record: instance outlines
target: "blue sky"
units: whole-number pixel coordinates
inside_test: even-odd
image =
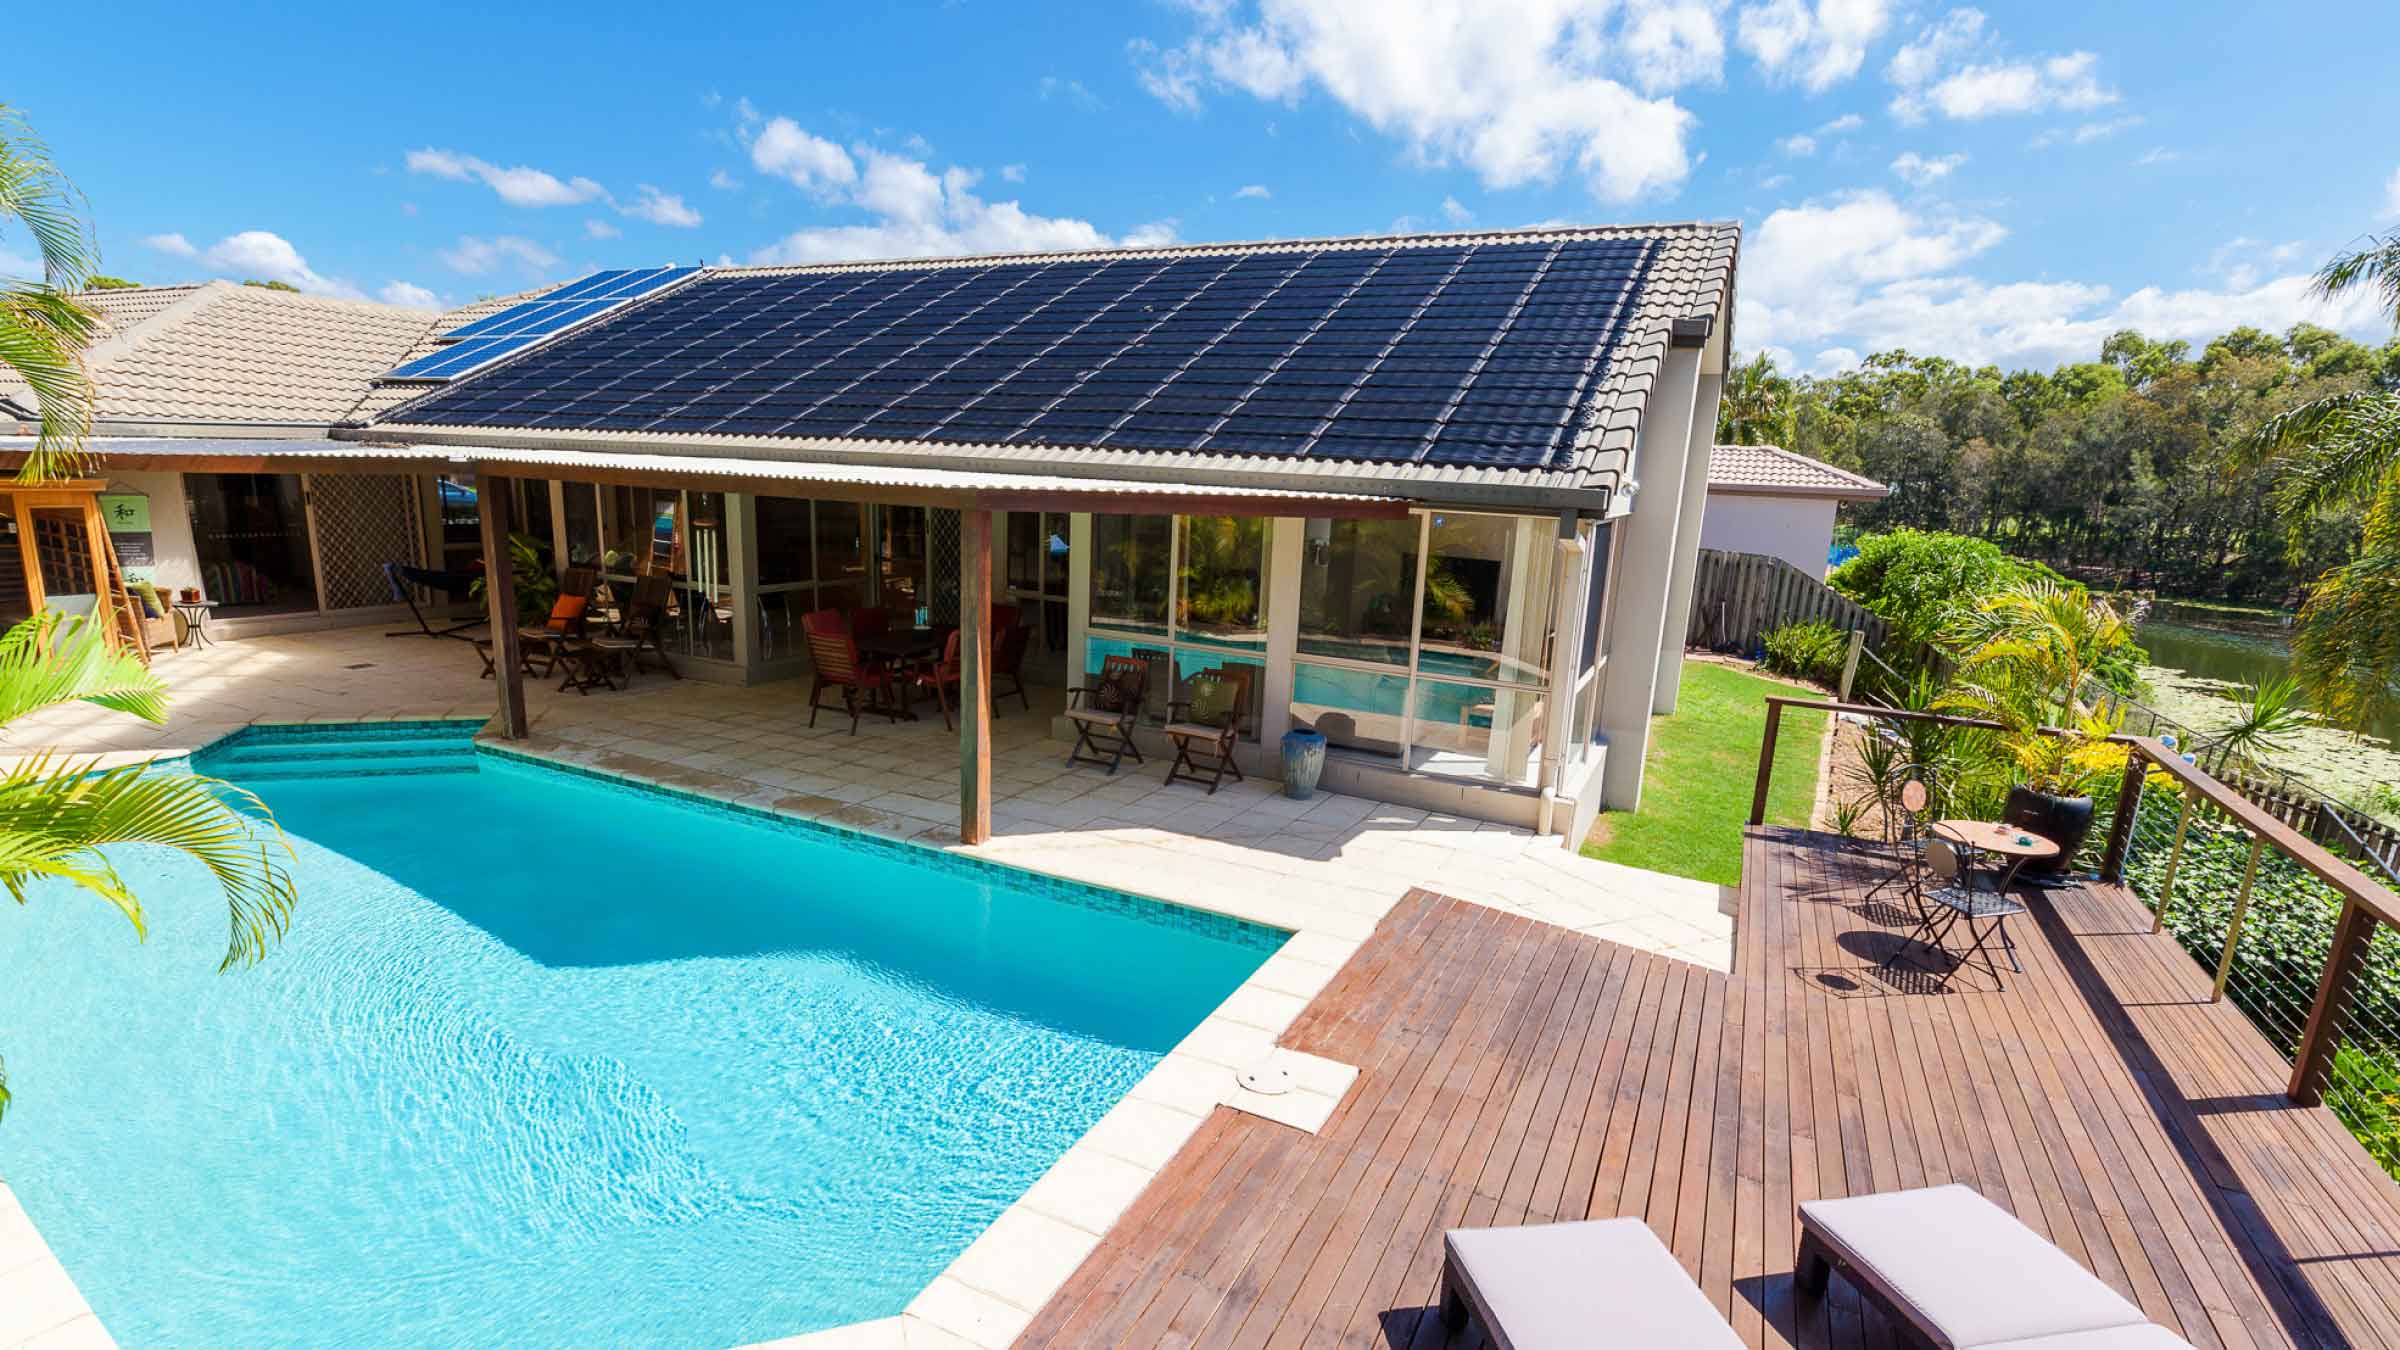
[[[108,271],[146,282],[271,275],[319,291],[438,306],[609,266],[674,261],[751,262],[1579,222],[1738,217],[1747,227],[1736,340],[1822,372],[1889,345],[2012,366],[2088,358],[2116,327],[2201,340],[2241,321],[2278,329],[2308,317],[2378,340],[2390,331],[2361,305],[2327,312],[2304,298],[2304,275],[2334,249],[2400,221],[2400,155],[2377,130],[2400,122],[2394,34],[2383,5],[2312,4],[2305,27],[2250,3],[1915,5],[1870,0],[1139,0],[1121,4],[739,4],[347,7],[314,18],[236,5],[112,6],[101,69],[69,61],[17,63],[6,89],[91,199]],[[28,50],[87,50],[95,28],[54,8],[13,25]],[[0,270],[24,266],[25,241],[0,236]]]

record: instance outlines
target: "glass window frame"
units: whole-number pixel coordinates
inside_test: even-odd
[[[1275,618],[1272,605],[1270,572],[1274,545],[1271,525],[1261,528],[1259,546],[1261,637],[1255,648],[1196,631],[1187,636],[1180,621],[1184,514],[1167,514],[1168,557],[1163,621],[1155,630],[1111,625],[1097,614],[1086,614],[1086,666],[1094,666],[1090,655],[1096,642],[1163,654],[1168,677],[1165,691],[1151,689],[1145,714],[1151,722],[1164,721],[1164,710],[1175,698],[1187,662],[1233,662],[1254,667],[1241,740],[1254,744],[1260,742],[1271,635]],[[1098,549],[1095,543],[1091,565],[1096,565]]]
[[[1352,747],[1351,753],[1397,762],[1404,770],[1424,773],[1413,764],[1422,685],[1433,684],[1573,697],[1575,689],[1552,695],[1558,636],[1555,630],[1557,590],[1562,581],[1555,567],[1551,569],[1549,602],[1541,614],[1546,636],[1542,678],[1538,681],[1480,678],[1423,669],[1425,584],[1430,571],[1433,517],[1487,516],[1513,522],[1526,517],[1504,512],[1424,508],[1411,512],[1418,524],[1415,576],[1411,604],[1411,622],[1406,665],[1294,651],[1293,664],[1406,678],[1407,684],[1401,710],[1401,732],[1398,753]],[[1434,774],[1440,778],[1506,783],[1510,786],[1532,786],[1482,775]]]

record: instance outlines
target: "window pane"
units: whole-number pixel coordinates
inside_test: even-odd
[[[1417,687],[1411,769],[1493,779],[1507,783],[1532,782],[1545,700],[1538,692],[1446,683],[1420,677]]]
[[[535,540],[546,558],[553,545],[553,525],[551,507],[550,483],[546,479],[515,480],[521,495],[522,510],[516,519],[516,531]]]
[[[1036,595],[1041,591],[1044,559],[1041,514],[1025,512],[1010,512],[1007,516],[1005,586],[1008,590]]]
[[[1299,652],[1406,666],[1416,579],[1419,520],[1412,517],[1395,521],[1310,520],[1305,524],[1298,645]]]
[[[756,525],[759,542],[759,581],[763,586],[813,580],[811,503],[806,500],[763,496],[756,500]]]
[[[928,571],[926,512],[922,507],[883,507],[880,512],[882,523],[879,556],[882,573],[881,606],[892,611],[896,619],[912,616],[915,610],[928,604],[924,589]]]
[[[1178,642],[1263,651],[1267,635],[1268,560],[1265,519],[1257,517],[1178,517],[1182,545],[1177,603]]]
[[[866,562],[864,507],[858,503],[822,501],[815,503],[814,519],[819,607],[847,611],[862,605],[865,592]]]
[[[590,483],[568,482],[563,485],[566,536],[570,565],[591,565],[601,556],[598,493],[596,487]]]
[[[603,520],[606,570],[631,576],[656,571],[681,573],[685,560],[680,495],[676,490],[617,486],[603,489]]]
[[[1293,722],[1320,732],[1332,745],[1390,755],[1398,755],[1408,684],[1406,676],[1298,663],[1294,670]]]
[[[1432,675],[1539,683],[1545,681],[1557,553],[1555,523],[1548,519],[1436,514],[1432,522],[1424,595],[1419,670]]]
[[[481,549],[479,498],[473,474],[461,472],[438,475],[437,487],[440,503],[445,552],[468,552],[479,556]]]
[[[1579,671],[1591,671],[1598,658],[1605,608],[1612,537],[1610,524],[1604,523],[1595,528],[1587,527],[1585,533],[1590,580],[1585,599],[1585,610]]]
[[[1094,560],[1090,620],[1095,625],[1162,633],[1166,630],[1171,535],[1169,517],[1104,515],[1093,517]]]

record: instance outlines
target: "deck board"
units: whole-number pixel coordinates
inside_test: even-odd
[[[2230,1005],[2207,1002],[2208,977],[2122,889],[2093,885],[2045,892],[2015,931],[2025,968],[2000,987],[1971,974],[1940,990],[1920,969],[1878,970],[1906,926],[1898,909],[1867,898],[1883,862],[1820,835],[1770,828],[1750,831],[1731,976],[1421,891],[1411,894],[1284,1036],[1285,1044],[1362,1066],[1358,1084],[1317,1137],[1221,1107],[1035,1319],[1021,1345],[1464,1347],[1482,1343],[1474,1330],[1452,1339],[1431,1314],[1445,1228],[1631,1214],[1645,1218],[1750,1346],[1881,1350],[1893,1330],[1840,1283],[1821,1301],[1793,1289],[1797,1203],[1811,1198],[1961,1180],[2001,1203],[2198,1347],[2379,1346],[2400,1350],[2400,1193],[2326,1111],[2293,1107],[2280,1095],[2287,1063]]]

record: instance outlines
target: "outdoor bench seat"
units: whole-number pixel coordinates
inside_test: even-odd
[[[1694,1350],[1739,1350],[1743,1342],[1641,1218],[1614,1219],[1446,1232],[1441,1316],[1455,1333],[1472,1311],[1494,1350],[1588,1350],[1592,1347]]]
[[[1836,1268],[1892,1318],[1941,1350],[2161,1350],[2189,1343],[2149,1323],[2141,1310],[2072,1258],[1972,1188],[1952,1185],[1803,1203],[1797,1279],[1803,1292],[1820,1293]]]

